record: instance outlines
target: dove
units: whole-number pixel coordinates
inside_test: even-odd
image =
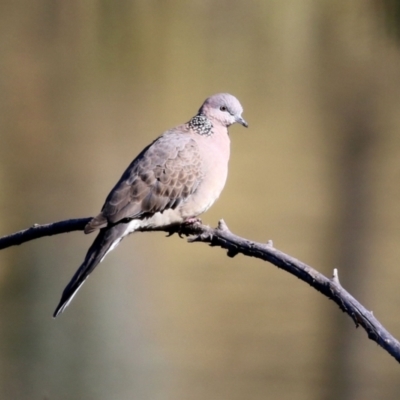
[[[64,290],[53,315],[54,318],[63,312],[88,277],[109,252],[115,249],[123,238],[141,228],[165,227],[177,224],[189,223],[210,208],[220,195],[226,182],[230,155],[230,142],[228,127],[237,122],[247,128],[247,123],[242,117],[243,108],[237,98],[227,93],[218,93],[206,99],[195,116],[186,123],[175,127],[166,131],[149,145],[133,160],[107,197],[100,213],[89,221],[84,230],[86,234],[98,231],[97,236],[87,252],[85,259]]]

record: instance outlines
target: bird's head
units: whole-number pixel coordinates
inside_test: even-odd
[[[203,114],[211,121],[227,127],[235,123],[239,123],[245,127],[249,127],[247,123],[242,117],[243,108],[237,98],[227,93],[219,93],[207,98],[199,110],[199,114]]]

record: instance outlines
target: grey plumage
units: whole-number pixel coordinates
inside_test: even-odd
[[[225,184],[228,168],[230,142],[227,128],[234,123],[240,123],[247,128],[247,124],[241,116],[243,110],[238,100],[230,94],[223,93],[212,96],[205,100],[198,113],[185,124],[178,126],[167,131],[148,146],[134,159],[107,197],[100,213],[89,222],[85,228],[85,233],[90,233],[96,230],[101,230],[88,251],[84,261],[64,290],[60,301],[54,313],[54,317],[63,312],[88,276],[110,251],[114,249],[124,237],[141,227],[166,226],[196,217],[207,210],[219,196]]]

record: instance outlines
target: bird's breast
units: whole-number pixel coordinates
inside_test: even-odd
[[[199,140],[199,149],[201,153],[203,176],[201,181],[197,189],[187,200],[181,207],[181,213],[184,218],[198,216],[210,208],[220,195],[225,185],[228,172],[228,164],[230,153],[230,140],[227,133],[216,133],[208,137],[201,137]]]

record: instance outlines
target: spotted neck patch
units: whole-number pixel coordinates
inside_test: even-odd
[[[211,122],[206,116],[202,114],[198,114],[192,118],[191,119],[188,123],[190,129],[201,135],[208,136],[209,136],[213,133],[212,130],[213,126]]]

